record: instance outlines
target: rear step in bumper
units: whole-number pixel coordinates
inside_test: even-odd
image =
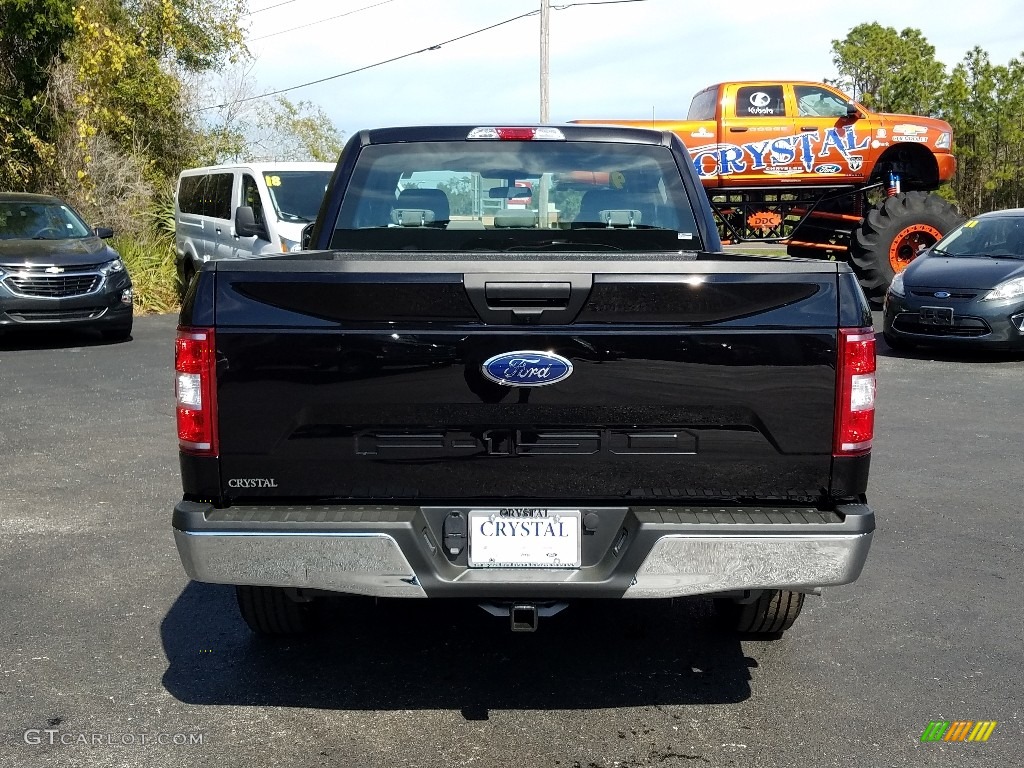
[[[718,536],[664,536],[659,539],[639,570],[632,585],[624,593],[625,598],[678,597],[727,591],[770,588],[808,591],[812,588],[852,583],[859,576],[867,557],[872,533],[846,535],[816,536],[787,535],[768,537]]]
[[[463,568],[448,561],[424,526],[424,507],[375,508],[338,507],[213,509],[212,505],[182,501],[176,506],[173,523],[176,544],[187,575],[200,582],[276,586],[385,597],[552,598],[666,598],[761,589],[788,589],[800,591],[849,583],[858,578],[867,557],[874,528],[874,515],[866,505],[849,505],[823,515],[820,523],[777,522],[757,524],[734,522],[746,514],[742,508],[729,511],[728,522],[663,522],[688,519],[687,513],[616,507],[631,543],[621,551],[609,551],[591,566],[564,570]],[[792,513],[773,518],[785,521]]]
[[[315,534],[252,532],[232,534],[216,532],[187,533],[175,529],[175,541],[187,574],[198,582],[293,587],[383,597],[427,597],[426,593],[418,583],[414,571],[392,536],[357,533]]]

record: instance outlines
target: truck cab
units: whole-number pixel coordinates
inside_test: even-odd
[[[750,186],[862,185],[893,172],[900,175],[905,189],[929,189],[952,177],[956,160],[951,153],[952,131],[947,122],[927,117],[874,113],[831,85],[813,82],[768,80],[717,83],[694,95],[685,121],[657,121],[657,127],[674,131],[685,143],[704,186],[710,189]],[[641,127],[650,125],[650,121],[614,121]]]

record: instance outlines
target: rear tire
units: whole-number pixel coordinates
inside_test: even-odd
[[[952,204],[935,194],[919,191],[912,191],[885,198],[869,211],[861,227],[854,232],[850,253],[851,263],[869,300],[880,304],[893,277],[907,266],[917,255],[920,248],[932,245],[943,235],[962,222],[963,218]]]
[[[801,612],[805,597],[803,593],[781,590],[766,590],[752,603],[739,603],[726,599],[716,600],[717,610],[726,627],[742,634],[763,639],[775,639],[791,627]]]
[[[311,632],[319,626],[320,613],[315,599],[309,602],[300,602],[290,597],[284,588],[263,586],[237,585],[236,590],[236,597],[242,617],[254,634],[265,636],[278,636],[301,635]]]
[[[191,282],[197,272],[191,261],[186,263],[183,269],[179,286],[179,296],[180,300],[183,300],[187,292]]]

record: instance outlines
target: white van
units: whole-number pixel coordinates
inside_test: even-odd
[[[215,259],[250,258],[300,249],[301,230],[315,219],[335,168],[333,163],[309,162],[269,162],[212,166],[186,170],[179,175],[174,200],[175,214],[176,266],[182,285],[187,287],[192,277],[204,262]]]

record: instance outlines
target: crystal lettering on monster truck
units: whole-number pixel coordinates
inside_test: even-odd
[[[853,126],[847,126],[842,129],[830,128],[825,131],[823,137],[820,131],[803,132],[793,135],[756,141],[741,145],[718,143],[690,149],[691,158],[700,177],[724,176],[751,171],[767,172],[772,166],[787,166],[798,160],[809,174],[812,170],[817,158],[827,157],[834,148],[848,163],[853,153],[866,148],[871,140],[867,137],[859,138]]]

